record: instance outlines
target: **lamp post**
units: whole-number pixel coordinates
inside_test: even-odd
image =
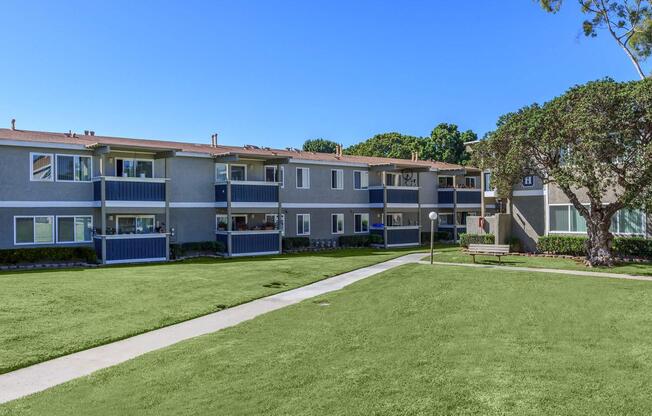
[[[438,217],[437,213],[433,211],[434,212],[430,212],[428,216],[431,221],[431,227],[430,246],[431,250],[430,255],[430,261],[431,265],[433,264],[434,248],[434,237],[435,221],[436,221]]]

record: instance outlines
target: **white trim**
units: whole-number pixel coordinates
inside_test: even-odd
[[[318,165],[341,166],[348,166],[363,167],[367,167],[370,165],[363,163],[348,162],[336,161],[323,161],[311,160],[299,159],[291,158],[290,163],[295,164],[309,164]]]
[[[478,193],[482,192],[480,188],[454,188],[456,191],[461,192],[478,192]]]
[[[82,150],[89,151],[84,145],[70,144],[60,143],[23,141],[15,140],[4,139],[0,138],[0,146],[26,147],[37,148],[57,149],[70,150]]]
[[[484,191],[484,197],[487,198],[495,198],[495,191]]]
[[[249,181],[247,181],[248,175],[248,168],[246,164],[236,163],[227,163],[227,174],[228,180],[230,180],[232,184],[238,182],[243,182],[245,183]],[[231,170],[233,166],[244,167],[244,180],[242,181],[236,180],[231,180],[232,174]]]
[[[354,191],[366,191],[370,189],[369,186],[369,171],[363,170],[354,170],[353,173],[353,187]],[[356,173],[360,173],[360,181],[361,187],[356,189],[355,184],[355,177]],[[367,180],[367,186],[363,188],[362,184],[363,182],[361,177],[366,176]]]
[[[353,223],[354,234],[367,234],[369,233],[370,225],[370,214],[368,213],[354,213],[354,225]],[[364,216],[366,216],[367,222],[367,230],[357,231],[355,231],[355,224],[356,216],[360,216],[361,218],[360,222],[362,227],[362,223]]]
[[[285,187],[284,186],[283,181],[284,183],[284,173],[283,166],[280,166],[280,170],[278,165],[264,165],[264,169],[263,170],[265,179],[262,183],[269,184],[275,184],[280,185],[281,188]],[[274,178],[277,179],[281,179],[278,181],[274,181],[270,182],[266,180],[267,178],[267,169],[270,168],[274,169]],[[279,174],[279,171],[283,173]]]
[[[342,169],[331,169],[330,172],[330,182],[331,190],[344,190],[344,170]],[[339,186],[338,187],[333,187],[333,172],[337,172],[336,178],[336,186]],[[341,182],[341,187],[339,187],[340,184]]]
[[[310,168],[302,167],[296,167],[295,172],[295,183],[296,189],[310,189],[311,184],[310,181]],[[298,171],[302,169],[302,180],[301,187],[299,187],[297,182],[298,178]],[[304,186],[304,179],[306,179],[307,177],[307,186]],[[304,173],[307,172],[307,175]]]
[[[279,204],[280,203],[270,202],[232,202],[231,205],[234,208],[277,208]]]
[[[30,152],[29,155],[29,167],[28,165],[30,182],[54,182],[56,175],[56,162],[55,160],[56,158],[54,153],[34,152]],[[43,180],[41,179],[34,179],[33,160],[33,155],[42,156],[49,156],[51,161],[51,166],[50,179]]]
[[[55,240],[57,244],[70,244],[89,243],[93,243],[92,229],[93,231],[93,215],[57,215],[55,218]],[[59,241],[58,230],[59,232],[59,218],[73,218],[73,236],[75,231],[74,229],[75,223],[77,218],[91,218],[90,224],[91,234],[90,240],[72,241]]]
[[[389,190],[389,189],[396,190],[418,190],[421,188],[417,186],[392,186],[388,185],[384,187]]]
[[[331,213],[331,220],[330,224],[331,234],[334,235],[339,235],[344,234],[345,230],[344,231],[345,225],[344,214],[342,213]],[[339,219],[341,216],[342,222],[342,230],[340,231],[333,231],[333,217],[336,216],[337,218],[336,222],[339,227]]]
[[[153,201],[120,201],[108,200],[105,204],[106,207],[113,208],[165,208],[165,202]]]
[[[419,229],[422,227],[419,225],[413,225],[409,226],[386,226],[385,229],[387,229],[389,231],[395,230],[414,229]],[[390,215],[392,214],[387,214]]]
[[[464,177],[465,186],[467,186],[467,188],[462,188],[465,189],[471,189],[475,190],[477,186],[477,182],[478,176],[472,176],[468,175]],[[468,179],[473,179],[473,187],[468,187],[467,180]],[[477,188],[478,190],[480,189],[478,188]]]
[[[392,208],[399,209],[403,208],[405,209],[414,208],[418,208],[420,204],[416,203],[389,203],[385,205],[388,207],[386,208]]]
[[[297,213],[295,219],[296,217],[296,227],[295,231],[297,236],[309,236],[311,232],[312,228],[311,225],[311,221],[310,214],[304,213]],[[304,232],[303,233],[299,233],[299,216],[307,216],[308,218],[308,231],[306,234],[305,229],[303,225],[303,217],[301,221],[302,228],[304,228]]]
[[[279,182],[256,181],[240,181],[232,180],[231,183],[233,185],[254,185],[273,186],[278,186]],[[226,184],[223,182],[221,183],[216,183],[219,184]]]
[[[170,208],[215,208],[216,206],[216,202],[170,202],[170,205],[169,203]]]
[[[18,215],[13,217],[14,246],[42,245],[51,244],[55,244],[56,238],[56,225],[55,216],[51,215]],[[18,243],[16,239],[16,218],[31,218],[33,222],[32,221],[33,235],[33,241],[24,243]],[[36,223],[35,219],[38,217],[51,218],[52,222],[52,241],[46,242],[36,242]]]
[[[468,208],[466,209],[475,208],[481,208],[481,203],[468,203],[466,204],[456,204],[455,207],[458,208]]]
[[[544,192],[544,235],[548,235],[549,233],[549,211],[548,207],[549,199],[549,188],[547,183],[546,182],[543,186]]]
[[[455,188],[437,188],[438,192],[451,192],[455,191]]]
[[[225,235],[229,234],[240,235],[244,235],[267,234],[277,234],[281,231],[277,229],[273,230],[254,230],[238,231],[232,230],[234,231],[216,231],[216,234]],[[272,215],[270,214],[265,214],[268,215]],[[238,215],[234,215],[232,216],[236,216]]]
[[[152,166],[152,174],[151,178],[143,177],[137,177],[119,176],[122,178],[147,179],[155,179],[156,175],[155,174],[155,160],[153,159],[136,158],[120,157],[114,157],[114,167],[115,177],[119,177],[117,174],[117,164],[118,160],[123,160],[123,174],[124,172],[124,162],[125,160],[134,162],[134,174],[135,172],[135,166],[137,161],[146,162],[151,162]],[[133,152],[124,152],[127,153],[135,153]]]
[[[132,239],[155,238],[163,238],[168,235],[165,233],[145,233],[143,234],[124,234],[100,235],[96,235],[95,238],[114,239]],[[129,217],[131,216],[126,216]]]
[[[513,196],[517,196],[521,197],[528,196],[543,196],[544,194],[544,190],[542,189],[536,189],[534,190],[517,190],[513,192]]]
[[[0,201],[0,208],[95,208],[100,207],[100,201]]]
[[[164,183],[170,180],[169,178],[153,178],[131,177],[107,176],[100,177],[95,177],[91,180],[94,182],[100,181],[102,177],[107,181],[133,182],[137,182],[160,183]]]
[[[208,158],[212,159],[213,155],[212,154],[193,152],[182,151],[180,152],[176,152],[175,155],[177,157],[191,157],[204,158]]]
[[[296,209],[307,208],[374,208],[378,204],[362,203],[287,203],[285,202],[282,204],[283,208],[291,208]],[[379,206],[382,207],[382,202]]]
[[[157,262],[164,262],[168,260],[164,257],[160,257],[162,258],[153,258],[139,259],[117,260],[110,260],[105,262],[105,264],[109,265],[114,264],[123,264],[136,263]]]

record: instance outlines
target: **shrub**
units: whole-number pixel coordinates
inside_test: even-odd
[[[615,253],[624,257],[635,257],[652,259],[652,240],[647,239],[640,237],[619,237],[614,239],[612,247]]]
[[[211,253],[224,252],[226,249],[225,245],[219,241],[205,241],[201,242],[191,242],[179,244],[170,244],[170,253],[172,258],[178,258],[190,252],[196,252]]]
[[[495,244],[495,236],[492,234],[471,234],[461,233],[460,236],[460,245],[463,247],[468,248],[469,244]]]
[[[452,240],[452,233],[447,231],[435,231],[434,236],[434,241],[448,241]],[[430,237],[431,233],[429,232],[421,232],[421,242],[424,244],[429,244],[430,240]]]
[[[383,244],[383,237],[377,234],[370,234],[368,235],[339,236],[338,241],[339,246],[344,247],[367,247],[373,244]]]
[[[537,249],[539,252],[562,255],[582,256],[586,254],[586,245],[587,237],[579,236],[567,236],[549,235],[540,237],[537,244]]]
[[[39,248],[32,248],[16,249],[0,250],[0,264],[38,263],[51,262],[77,262],[96,263],[97,259],[96,254],[94,249],[90,247],[41,247]]]
[[[300,248],[305,248],[310,246],[310,239],[307,237],[284,237],[282,244],[284,250],[292,250]]]

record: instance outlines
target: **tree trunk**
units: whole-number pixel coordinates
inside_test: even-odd
[[[614,263],[614,259],[612,253],[612,246],[613,236],[609,230],[611,223],[610,217],[605,223],[604,218],[602,221],[591,224],[587,224],[588,228],[587,252],[586,263],[587,265],[592,267],[597,266],[604,266],[611,267]]]

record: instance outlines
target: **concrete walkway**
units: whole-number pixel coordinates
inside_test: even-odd
[[[519,267],[481,264],[467,263],[462,263],[440,262],[435,261],[433,264],[438,265],[457,266],[479,268],[515,271],[524,271],[542,273],[551,273],[558,274],[573,275],[608,278],[613,278],[631,280],[652,281],[652,276],[633,275],[604,272],[596,272],[576,270],[553,269],[543,268]],[[418,264],[430,264],[429,261],[420,260]]]
[[[136,357],[189,339],[221,330],[254,318],[265,313],[298,303],[310,298],[341,289],[350,284],[401,265],[417,262],[424,257],[424,253],[408,255],[329,278],[312,284],[249,302],[238,306],[149,332],[126,339],[65,356],[0,375],[0,404],[41,391],[76,378],[88,375],[98,370],[119,364]]]

